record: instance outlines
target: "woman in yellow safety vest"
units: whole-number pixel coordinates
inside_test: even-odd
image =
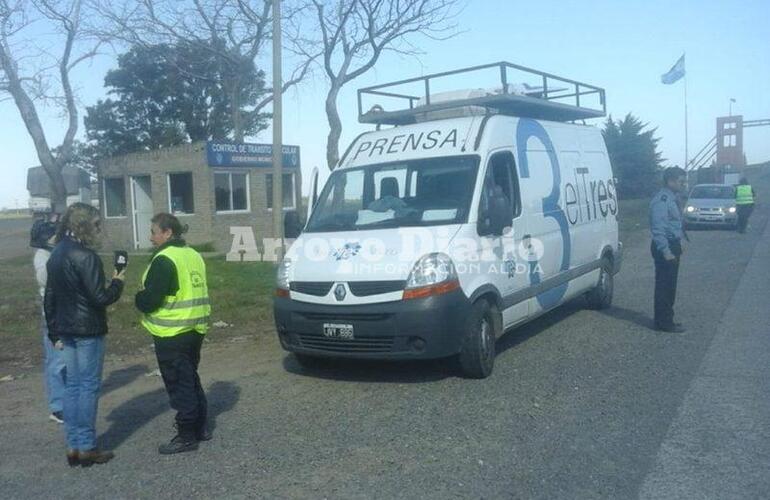
[[[207,329],[210,312],[205,263],[197,251],[187,246],[181,235],[187,230],[174,215],[160,212],[152,218],[150,240],[156,249],[152,259],[142,279],[143,289],[136,294],[135,305],[143,314],[142,325],[153,336],[158,364],[172,407],[177,411],[176,419],[177,434],[170,442],[159,447],[160,454],[172,454],[198,449],[198,442],[212,439],[207,426],[207,401],[198,374],[201,346]]]

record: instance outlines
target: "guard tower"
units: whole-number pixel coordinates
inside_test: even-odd
[[[359,122],[380,125],[402,125],[457,116],[502,114],[554,121],[571,122],[606,116],[605,90],[595,86],[507,62],[495,63],[428,75],[364,88],[358,90]],[[471,82],[475,87],[481,83],[486,86],[469,88]]]
[[[724,168],[729,167],[738,169],[745,166],[745,160],[743,152],[743,118],[740,114],[735,116],[718,117],[716,121],[717,148],[716,159],[716,166]]]
[[[716,162],[714,168],[714,175],[725,183],[730,184],[736,184],[746,163],[743,151],[743,118],[740,114],[735,116],[718,117],[716,121]]]
[[[703,183],[726,182],[740,175],[742,170],[746,165],[746,160],[744,154],[744,129],[754,127],[761,127],[770,126],[770,119],[761,119],[745,120],[742,115],[716,117],[716,133],[688,163],[686,170],[695,175],[695,181]]]

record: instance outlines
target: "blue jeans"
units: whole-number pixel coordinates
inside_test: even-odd
[[[84,451],[96,448],[96,436],[95,427],[99,395],[101,384],[105,345],[104,335],[93,337],[61,337],[64,347],[62,355],[66,368],[66,387],[64,401],[64,423],[68,447],[71,449]]]
[[[48,408],[51,413],[58,412],[63,410],[63,399],[65,391],[65,381],[66,371],[61,351],[55,349],[53,344],[48,337],[48,329],[43,315],[41,327],[44,351],[44,377],[48,403]]]

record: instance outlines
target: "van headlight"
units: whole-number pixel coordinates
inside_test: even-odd
[[[415,264],[408,277],[403,295],[403,299],[419,298],[446,293],[459,288],[459,282],[456,269],[450,257],[442,253],[431,253],[420,258]]]
[[[735,213],[736,211],[736,207],[732,206],[733,207],[730,207],[726,210],[730,213]]]
[[[695,211],[695,207],[691,205],[690,205],[686,207],[686,212],[691,213]]]
[[[278,291],[283,291],[288,292],[289,288],[290,278],[290,274],[292,267],[292,262],[290,258],[284,258],[280,263],[277,269],[276,280],[276,291],[277,295],[283,295],[278,293]],[[282,296],[287,296],[287,294]]]

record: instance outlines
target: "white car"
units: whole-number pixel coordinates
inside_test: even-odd
[[[716,184],[700,184],[693,187],[689,194],[685,208],[684,220],[686,227],[690,228],[698,226],[720,226],[734,229],[737,224],[736,193],[734,185]]]

